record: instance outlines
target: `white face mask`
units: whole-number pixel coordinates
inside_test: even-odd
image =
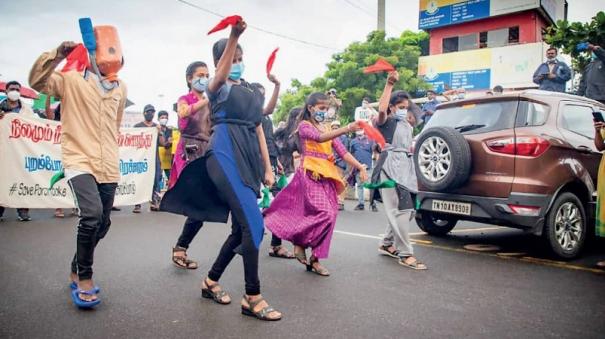
[[[407,109],[397,109],[395,113],[395,119],[399,121],[404,121],[407,115]]]
[[[159,118],[159,122],[161,126],[166,126],[168,121],[168,119],[164,118],[160,119]]]
[[[20,92],[16,90],[12,90],[7,93],[8,100],[9,99],[11,101],[16,101],[20,99]]]

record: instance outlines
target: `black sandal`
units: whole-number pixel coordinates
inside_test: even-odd
[[[203,281],[203,283],[206,287],[202,287],[201,294],[202,298],[211,299],[217,303],[223,305],[227,305],[231,303],[231,300],[227,302],[223,301],[223,298],[228,297],[231,299],[229,294],[222,289],[216,292],[212,290],[219,285],[218,283],[208,284],[208,280],[206,277]]]
[[[262,297],[255,301],[251,301],[248,297],[244,295],[244,298],[248,304],[248,308],[242,305],[241,310],[242,314],[248,316],[255,317],[260,320],[267,321],[279,321],[283,317],[275,318],[270,318],[268,315],[273,312],[278,312],[274,308],[269,305],[256,312],[253,311],[259,303],[265,300]]]
[[[398,253],[399,255],[399,250],[389,251],[389,248],[392,246],[384,246],[384,245],[379,247],[378,252],[383,255],[398,259],[399,258]]]
[[[188,259],[186,256],[180,255],[175,255],[176,252],[186,252],[187,249],[177,246],[172,249],[172,261],[177,267],[185,269],[196,269],[198,268],[198,264],[196,261]]]

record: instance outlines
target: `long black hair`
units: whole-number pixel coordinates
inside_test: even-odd
[[[406,100],[410,102],[411,102],[408,93],[402,90],[399,90],[392,93],[389,102],[389,106],[387,110],[387,113],[391,113],[390,107],[398,104]]]
[[[197,68],[202,67],[208,68],[206,63],[205,63],[201,61],[195,61],[190,64],[189,65],[186,70],[186,82],[189,89],[191,89],[191,85],[188,80],[188,79],[192,77],[197,69]]]
[[[228,41],[229,40],[224,38],[217,41],[213,46],[212,50],[214,62],[215,66],[217,66],[219,61],[221,58],[226,48],[226,46]],[[243,54],[243,50],[241,46],[241,45],[237,44],[237,49],[239,49]]]
[[[325,101],[329,100],[329,99],[326,94],[319,92],[315,92],[311,94],[306,98],[304,107],[300,116],[299,122],[303,121],[311,121],[312,117],[312,114],[309,109],[309,106],[313,106],[317,105],[319,101]]]
[[[299,116],[303,109],[300,107],[296,107],[291,109],[288,115],[286,126],[283,128],[277,129],[274,134],[274,138],[279,141],[285,144],[287,140],[295,131],[297,127],[297,123],[299,118]]]

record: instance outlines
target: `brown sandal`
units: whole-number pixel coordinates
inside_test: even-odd
[[[429,268],[423,263],[419,262],[416,258],[412,256],[407,256],[409,257],[404,257],[399,260],[399,264],[405,267],[410,268],[416,270],[426,270]],[[414,259],[410,262],[406,262],[411,258]]]
[[[293,254],[288,251],[288,249],[280,245],[281,246],[276,246],[272,247],[269,253],[269,256],[277,258],[290,259],[294,259],[295,257]]]
[[[315,268],[314,265],[315,263],[319,263],[318,259],[312,256],[310,260],[310,262],[307,266],[307,271],[320,275],[325,277],[330,276],[330,272],[324,267],[320,265],[320,268]]]
[[[255,301],[251,301],[248,297],[244,295],[244,299],[248,303],[249,307],[241,306],[241,310],[242,314],[248,316],[255,317],[260,320],[267,321],[279,321],[283,317],[275,318],[270,318],[268,315],[273,312],[279,312],[269,305],[256,312],[253,311],[259,303],[265,300],[262,297]]]
[[[223,301],[223,298],[228,297],[231,299],[229,294],[222,289],[218,291],[213,291],[217,286],[220,287],[219,283],[208,284],[208,280],[206,277],[203,281],[203,286],[207,287],[202,287],[201,294],[202,298],[211,299],[217,303],[223,305],[227,305],[231,303],[231,300],[227,302]]]
[[[175,265],[180,268],[187,269],[196,269],[198,268],[198,264],[196,261],[188,259],[186,256],[180,255],[175,255],[175,253],[180,252],[186,252],[187,249],[177,246],[172,249],[172,260]]]

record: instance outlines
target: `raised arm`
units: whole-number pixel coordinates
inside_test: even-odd
[[[394,85],[399,81],[399,75],[397,71],[393,71],[389,73],[389,74],[382,94],[379,101],[378,114],[377,125],[380,126],[386,122],[387,118],[387,112],[389,105],[390,98],[393,90]]]
[[[232,26],[230,35],[225,49],[217,65],[215,77],[211,79],[208,85],[208,90],[213,93],[216,93],[226,82],[230,73],[239,38],[248,25],[243,20],[238,22],[235,26]]]
[[[65,41],[56,49],[44,53],[37,59],[32,68],[29,75],[29,83],[32,88],[40,92],[43,92],[56,97],[63,98],[63,74],[54,71],[57,66],[77,45],[75,42],[69,41]]]
[[[277,102],[279,94],[280,87],[280,83],[278,79],[273,75],[272,74],[268,76],[268,78],[274,85],[274,87],[272,95],[269,101],[263,111],[263,115],[268,115],[273,113],[275,109]]]

